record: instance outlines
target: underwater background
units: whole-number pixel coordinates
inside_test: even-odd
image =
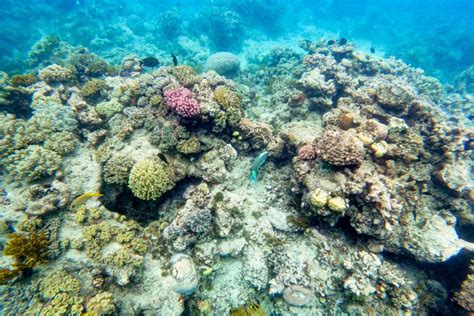
[[[42,1],[2,0],[0,8],[0,293],[0,315],[466,315],[474,313],[474,0],[209,0],[205,1],[61,0]]]

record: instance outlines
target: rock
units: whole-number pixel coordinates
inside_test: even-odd
[[[199,276],[197,272],[194,264],[191,257],[183,254],[174,254],[170,260],[171,265],[172,263],[171,273],[173,278],[175,282],[173,286],[173,290],[178,293],[184,295],[191,295],[196,290],[199,280]]]

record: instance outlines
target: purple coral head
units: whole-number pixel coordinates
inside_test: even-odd
[[[316,157],[316,152],[314,146],[310,144],[306,144],[304,145],[298,149],[298,156],[303,160],[314,160]]]
[[[180,116],[182,117],[189,118],[198,116],[200,112],[200,107],[198,101],[192,97],[192,93],[189,89],[185,88],[178,88],[165,91],[164,96],[165,104]]]

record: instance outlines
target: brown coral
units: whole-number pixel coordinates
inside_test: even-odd
[[[330,128],[325,130],[323,134],[315,143],[316,154],[323,160],[333,165],[340,166],[357,165],[361,163],[365,153],[365,149],[362,142],[358,138],[352,130],[346,131],[334,128]]]
[[[0,269],[0,283],[4,283],[23,272],[33,268],[40,264],[46,263],[48,255],[47,250],[49,245],[49,241],[44,233],[33,231],[27,236],[17,233],[13,233],[9,235],[9,240],[5,247],[3,254],[7,256],[11,256],[16,260],[12,265],[13,270],[5,269]]]

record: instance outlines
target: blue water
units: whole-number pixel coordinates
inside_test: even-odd
[[[290,36],[313,39],[325,36],[343,37],[359,44],[359,48],[369,51],[371,47],[382,56],[394,56],[422,69],[444,82],[450,82],[454,77],[474,63],[474,0],[362,0],[354,1],[342,0],[298,1],[268,0],[191,1],[59,0],[47,1],[3,0],[0,9],[0,69],[10,72],[23,72],[34,66],[28,63],[28,52],[32,45],[44,35],[53,34],[74,46],[82,45],[110,60],[131,52],[142,55],[157,53],[159,51],[180,51],[178,38],[183,35],[200,42],[212,51],[226,50],[238,53],[244,48],[246,40],[286,39]]]

